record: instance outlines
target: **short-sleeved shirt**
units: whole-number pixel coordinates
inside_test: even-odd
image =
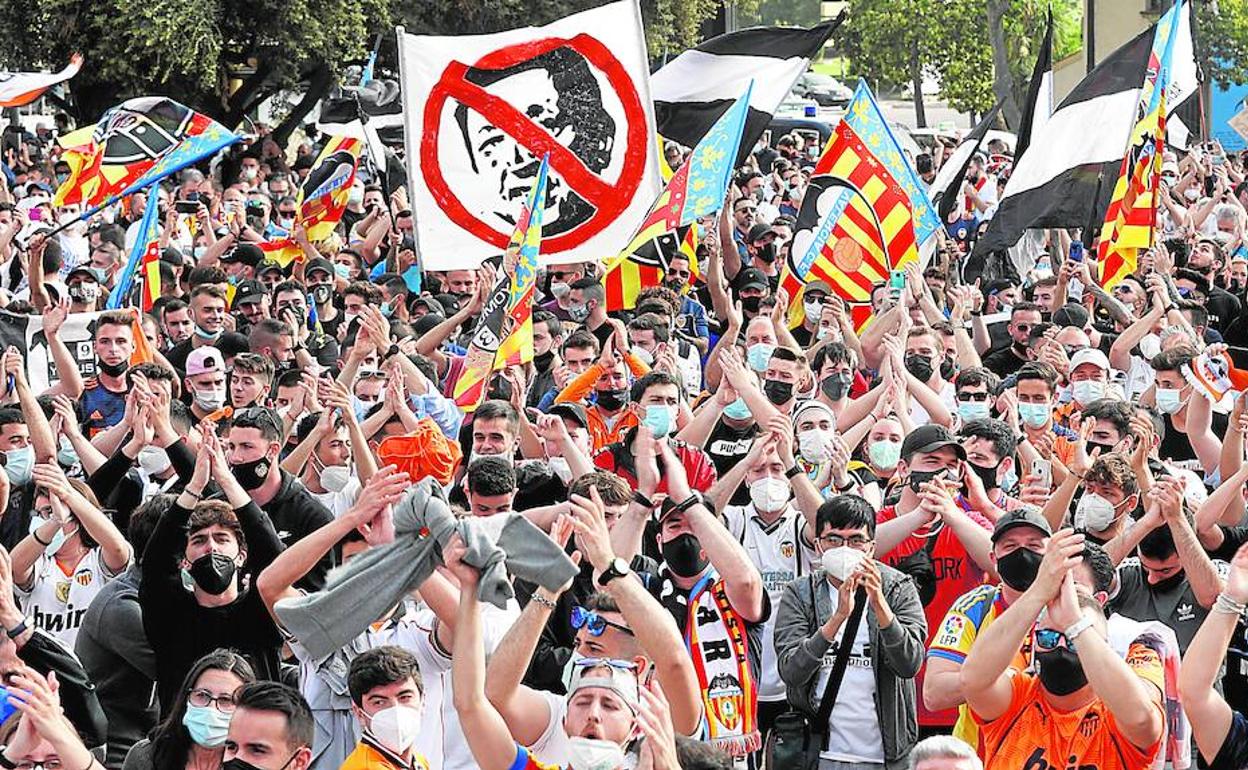
[[[985,574],[973,561],[951,527],[942,526],[934,532],[929,527],[918,530],[900,542],[892,551],[877,558],[894,568],[908,556],[926,548],[929,537],[936,537],[930,553],[936,584],[935,596],[924,609],[929,630],[928,646],[948,611],[961,596],[983,583]],[[931,712],[919,698],[918,709],[919,724],[923,726],[953,726],[957,719],[957,710],[951,709]],[[884,523],[897,517],[896,506],[887,506],[877,514],[877,523]],[[985,518],[972,510],[966,514],[989,533],[993,525]],[[916,686],[921,693],[925,669],[921,669]]]
[[[1007,608],[1000,586],[985,584],[973,589],[959,598],[950,609],[931,640],[928,650],[928,659],[942,659],[962,665],[974,642]],[[958,718],[953,734],[970,745],[979,747],[979,730],[971,716],[969,707],[964,703],[958,707]],[[1031,662],[1032,637],[1029,633],[1011,665],[1018,670],[1026,670]]]
[[[84,383],[84,389],[80,402],[81,427],[89,438],[119,423],[124,417],[127,392],[116,392],[106,389],[96,378],[89,378]]]
[[[1187,579],[1163,590],[1149,584],[1143,567],[1135,556],[1123,560],[1118,569],[1118,588],[1110,598],[1107,609],[1138,621],[1159,620],[1174,630],[1181,653],[1185,653],[1200,626],[1208,614],[1208,610],[1200,605]],[[1215,560],[1214,565],[1222,579],[1226,578],[1230,567],[1224,562]]]
[[[34,627],[44,631],[73,650],[80,627],[89,607],[105,584],[124,572],[125,568],[115,572],[108,569],[100,555],[100,547],[88,551],[72,571],[68,572],[56,558],[40,554],[33,566],[32,579],[29,591],[15,586],[15,593],[21,602],[24,613],[32,619]]]
[[[1213,762],[1208,765],[1209,770],[1240,770],[1248,766],[1248,719],[1242,714],[1237,711],[1232,711],[1232,720],[1226,736]]]
[[[995,720],[987,721],[972,712],[983,733],[985,770],[1018,770],[1022,768],[1095,768],[1099,770],[1135,770],[1150,767],[1161,745],[1160,737],[1148,750],[1139,749],[1123,735],[1112,713],[1099,697],[1082,708],[1067,712],[1057,711],[1046,701],[1037,675],[1012,669],[1012,693],[1009,708]],[[1137,676],[1154,686],[1159,700],[1164,680],[1161,660],[1153,650],[1142,645],[1134,645],[1126,661]],[[1162,713],[1161,702],[1155,702],[1155,707]]]
[[[674,439],[669,439],[672,449],[686,472],[689,487],[693,491],[705,493],[713,486],[717,478],[716,470],[708,455],[701,449],[685,442]],[[613,472],[622,477],[635,491],[637,483],[635,458],[629,446],[636,431],[629,430],[620,442],[608,445],[594,454],[592,462],[596,468]],[[666,477],[660,465],[660,480],[656,492],[666,494],[668,490]]]

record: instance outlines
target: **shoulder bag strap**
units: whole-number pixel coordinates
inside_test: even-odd
[[[867,601],[865,588],[859,587],[856,592],[854,609],[844,625],[839,648],[825,689],[821,699],[814,728],[822,733],[826,733],[826,727],[847,667],[848,660]]]

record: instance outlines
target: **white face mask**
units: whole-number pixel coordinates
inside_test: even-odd
[[[649,351],[639,346],[633,346],[629,351],[647,366],[652,366],[654,362],[653,354]]]
[[[1116,510],[1114,504],[1098,494],[1091,492],[1085,492],[1078,503],[1073,519],[1073,523],[1076,530],[1092,532],[1101,532],[1107,530],[1112,524],[1116,517]]]
[[[211,412],[221,408],[224,404],[226,399],[226,390],[223,385],[219,388],[213,388],[195,392],[194,397],[194,401],[202,410]]]
[[[1150,334],[1141,339],[1139,345],[1140,353],[1146,360],[1151,361],[1154,356],[1161,352],[1161,340],[1159,336],[1155,334]]]
[[[830,457],[830,449],[829,444],[832,437],[831,431],[816,428],[800,432],[797,436],[800,454],[808,463],[819,464],[827,461]]]
[[[557,298],[562,298],[566,296],[570,293],[570,284],[561,281],[559,282],[552,282],[550,286],[551,294]]]
[[[1105,388],[1105,383],[1095,380],[1075,381],[1072,386],[1072,395],[1075,401],[1082,405],[1086,405],[1103,397]]]
[[[757,510],[763,512],[772,512],[782,509],[789,500],[791,489],[787,480],[765,477],[752,482],[749,487],[750,498]]]
[[[576,737],[570,737],[568,744],[569,769],[574,770],[617,770],[624,767],[625,755],[623,748],[614,742]]]
[[[806,318],[812,322],[817,324],[821,318],[823,305],[822,301],[807,301],[803,303],[803,307]]]
[[[500,459],[506,462],[514,467],[514,456],[507,454],[482,454],[474,451],[470,453],[467,465],[470,465],[477,460],[486,457],[492,457]]]
[[[838,581],[843,582],[852,574],[866,557],[865,552],[846,545],[824,551],[821,560],[821,566],[828,575]]]
[[[547,460],[553,472],[566,484],[570,483],[572,479],[572,472],[569,464],[566,458],[562,457],[552,457]]]
[[[171,462],[165,449],[157,446],[144,446],[138,453],[137,461],[141,469],[149,476],[159,475],[170,468]]]
[[[406,705],[396,705],[378,711],[371,716],[369,729],[373,736],[384,746],[399,755],[405,754],[414,743],[420,731],[423,715],[420,710]]]
[[[349,483],[351,478],[350,469],[346,466],[335,465],[331,466],[325,466],[320,473],[320,483],[328,492],[335,493],[339,493],[343,491]]]

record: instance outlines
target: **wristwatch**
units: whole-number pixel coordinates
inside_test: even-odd
[[[392,344],[385,352],[382,358],[383,361],[388,360],[401,352],[399,346],[396,344]]]
[[[597,581],[598,585],[604,587],[617,578],[622,577],[630,573],[630,568],[628,563],[621,558],[615,557],[610,563],[606,570],[598,577]]]

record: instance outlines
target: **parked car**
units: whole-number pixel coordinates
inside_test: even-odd
[[[822,73],[812,72],[807,72],[800,76],[792,90],[795,95],[815,100],[820,106],[846,106],[854,95],[852,90],[831,76]]]

